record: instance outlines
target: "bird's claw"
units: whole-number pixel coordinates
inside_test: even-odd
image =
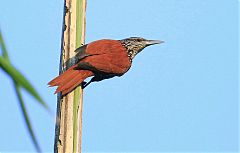
[[[83,87],[88,83],[84,81],[83,81],[82,83],[82,87]]]

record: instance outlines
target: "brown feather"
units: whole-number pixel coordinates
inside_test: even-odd
[[[71,91],[78,86],[88,77],[93,75],[94,74],[90,71],[86,70],[79,70],[77,71],[82,71],[75,77],[74,78],[74,79],[67,84],[66,85],[64,84],[60,86],[62,88],[58,90],[55,91],[58,92],[62,92],[62,95],[64,95],[69,92]]]
[[[78,52],[76,56],[77,56],[78,60],[80,60],[77,64],[71,67],[66,71],[48,83],[50,87],[51,86],[58,86],[55,92],[56,93],[60,92],[64,95],[72,90],[82,83],[87,77],[95,75],[94,74],[90,69],[86,70],[76,69],[81,62],[89,63],[91,65],[97,70],[101,72],[114,74],[118,75],[122,75],[123,74],[129,69],[131,65],[131,61],[129,60],[126,48],[123,47],[120,41],[115,40],[111,40],[103,39],[105,40],[101,40],[93,42],[87,45],[76,50]]]
[[[78,72],[73,70],[75,69],[73,68],[77,67],[75,65],[71,67],[66,71],[49,82],[48,84],[50,87],[59,85],[59,83],[61,83],[63,79],[67,78],[71,76],[72,76]]]
[[[56,88],[55,94],[59,92],[65,91],[64,94],[65,94],[73,89],[83,82],[86,78],[93,75],[94,74],[90,71],[86,70],[74,70],[74,68],[78,65],[75,65],[71,67],[66,71],[59,76],[54,79],[47,84],[50,86],[58,86],[57,90]]]

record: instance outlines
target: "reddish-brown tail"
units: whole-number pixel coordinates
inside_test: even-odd
[[[87,77],[92,76],[93,76],[93,73],[91,71],[85,70],[77,70],[73,69],[77,66],[72,66],[66,71],[62,74],[55,78],[47,84],[51,87],[52,86],[58,86],[58,87],[55,92],[55,94],[59,92],[62,92],[62,95],[64,95],[71,91],[83,82]]]

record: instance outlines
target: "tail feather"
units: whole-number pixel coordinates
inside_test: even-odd
[[[90,71],[84,70],[79,70],[81,71],[85,71],[83,72],[82,73],[78,75],[73,79],[75,81],[72,81],[66,85],[62,86],[61,90],[59,92],[61,91],[62,93],[62,95],[64,95],[71,91],[84,81],[84,79],[88,77],[93,75],[94,74]]]
[[[62,76],[62,79],[57,82],[57,84],[58,86],[66,84],[73,79],[78,75],[79,71],[76,70],[70,73],[66,73],[69,75]]]
[[[80,80],[81,81],[83,81],[83,77],[82,79],[81,74],[78,74],[76,75],[72,78],[68,80],[64,80],[65,83],[63,83],[57,87],[59,88],[56,89],[56,93],[70,88],[71,86],[75,85],[76,82]]]
[[[81,82],[82,83],[83,80],[77,80],[73,85],[68,88],[64,88],[62,91],[62,95],[66,95],[64,94],[68,93],[78,86]]]
[[[88,77],[93,76],[93,72],[86,70],[75,70],[74,67],[76,66],[72,66],[66,71],[62,74],[54,79],[47,84],[50,86],[58,86],[58,87],[55,92],[55,93],[62,92],[62,95],[64,95],[66,94],[75,88],[80,84]]]
[[[73,69],[77,66],[73,66],[71,67],[66,71],[49,82],[48,84],[50,87],[55,86],[61,85],[59,84],[64,82],[62,81],[64,80],[68,80],[68,78],[70,78],[74,76],[79,72]]]

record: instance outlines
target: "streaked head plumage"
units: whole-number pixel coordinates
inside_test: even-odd
[[[128,55],[129,56],[131,60],[140,52],[146,47],[151,45],[163,43],[163,41],[155,40],[148,40],[144,38],[140,37],[132,37],[128,38],[120,40],[120,41],[125,48],[127,49]]]

